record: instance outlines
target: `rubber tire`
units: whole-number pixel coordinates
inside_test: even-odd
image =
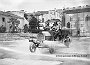
[[[35,44],[31,44],[29,48],[30,52],[34,53],[36,50],[36,45]]]
[[[68,40],[64,40],[64,45],[68,47],[66,48],[69,48],[70,41]]]
[[[54,48],[49,48],[49,51],[52,55],[54,52]]]

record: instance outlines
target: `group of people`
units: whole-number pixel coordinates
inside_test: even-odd
[[[60,40],[67,37],[68,35],[69,34],[70,34],[69,30],[62,30],[60,26],[60,23],[59,25],[56,21],[51,28],[50,32],[54,38],[54,40],[57,39],[58,36],[59,40]]]
[[[16,25],[12,26],[14,25],[10,25],[9,30],[10,33],[16,33],[20,32],[19,29],[20,28]]]

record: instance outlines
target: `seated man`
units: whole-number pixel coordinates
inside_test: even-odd
[[[57,24],[58,25],[54,25],[50,28],[52,28],[52,34],[53,32],[52,36],[54,37],[54,40],[57,39],[58,36],[60,41],[61,39],[61,30],[59,25]]]
[[[62,35],[61,37],[62,32],[60,28],[59,31],[58,29],[54,35],[54,39],[57,39],[58,36],[60,41],[62,37]]]

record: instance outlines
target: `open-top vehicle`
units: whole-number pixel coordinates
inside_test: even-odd
[[[63,30],[65,29],[61,30],[58,32],[57,30],[56,32],[52,31],[42,31],[37,34],[37,39],[36,40],[32,39],[28,41],[31,42],[32,42],[32,43],[29,48],[31,52],[35,52],[36,50],[36,48],[48,48],[50,53],[52,54],[55,50],[55,49],[57,46],[58,45],[54,42],[59,41],[61,41],[61,43],[65,43],[64,44],[68,49],[71,41],[71,39],[68,34],[69,34],[69,30]]]

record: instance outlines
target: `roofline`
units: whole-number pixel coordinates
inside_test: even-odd
[[[0,15],[1,15],[9,17],[13,17],[19,19],[24,19],[24,18],[11,13],[0,11]]]

